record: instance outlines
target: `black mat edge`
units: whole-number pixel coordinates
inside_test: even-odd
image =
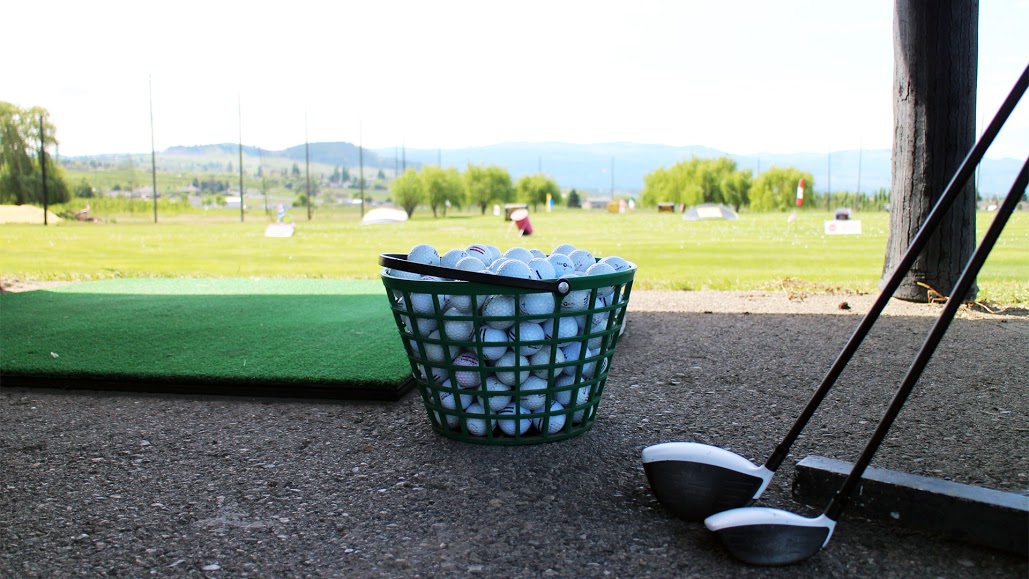
[[[953,540],[981,545],[1022,555],[1029,555],[1029,496],[979,487],[935,478],[878,468],[868,468],[852,495],[844,513],[941,536]],[[849,462],[817,456],[807,456],[797,464],[792,494],[799,502],[822,508],[833,496],[853,467]]]
[[[36,388],[60,390],[88,390],[205,395],[343,400],[382,401],[392,402],[400,400],[418,384],[412,375],[395,387],[352,386],[328,383],[296,383],[249,381],[196,382],[182,381],[139,380],[108,378],[20,375],[3,374],[0,378],[0,387]]]

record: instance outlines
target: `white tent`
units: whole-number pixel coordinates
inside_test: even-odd
[[[361,221],[362,224],[379,224],[398,223],[406,221],[408,217],[407,213],[400,209],[383,207],[370,210],[365,214]]]
[[[735,211],[723,204],[706,203],[694,206],[685,211],[683,215],[684,220],[692,221],[713,219],[736,220],[738,216]]]

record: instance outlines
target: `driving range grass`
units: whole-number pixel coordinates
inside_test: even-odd
[[[38,225],[0,225],[0,275],[5,279],[42,280],[88,280],[124,277],[240,277],[377,279],[379,253],[406,253],[414,244],[427,243],[442,251],[477,243],[492,243],[504,250],[514,246],[535,247],[547,252],[564,242],[592,251],[596,256],[619,255],[640,265],[634,286],[640,289],[715,290],[779,290],[785,284],[868,292],[877,292],[889,226],[889,213],[861,213],[853,216],[862,221],[862,235],[824,235],[827,212],[802,211],[792,223],[782,213],[742,214],[737,221],[686,222],[678,215],[646,209],[623,215],[602,211],[570,210],[531,214],[534,235],[521,239],[501,217],[461,211],[436,220],[423,208],[408,222],[392,225],[360,225],[358,211],[319,212],[308,222],[303,211],[296,213],[297,231],[293,238],[265,238],[266,217],[260,213],[248,215],[246,223],[238,223],[238,213],[164,221],[103,224],[64,222],[46,227]],[[1029,303],[1029,213],[1015,213],[979,277],[980,300],[1009,305]],[[980,237],[993,219],[993,213],[979,213],[977,227]]]

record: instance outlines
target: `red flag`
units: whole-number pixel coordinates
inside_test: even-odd
[[[802,206],[804,195],[804,179],[802,178],[799,182],[797,191],[796,204],[798,207]]]

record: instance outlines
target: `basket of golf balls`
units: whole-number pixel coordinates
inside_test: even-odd
[[[549,253],[517,247],[502,252],[493,245],[477,244],[440,254],[432,246],[422,244],[412,248],[408,254],[381,254],[379,263],[384,266],[381,277],[433,430],[445,437],[475,443],[505,445],[531,444],[561,440],[581,434],[592,427],[621,332],[636,266],[620,257],[595,258],[590,252],[564,244]]]

